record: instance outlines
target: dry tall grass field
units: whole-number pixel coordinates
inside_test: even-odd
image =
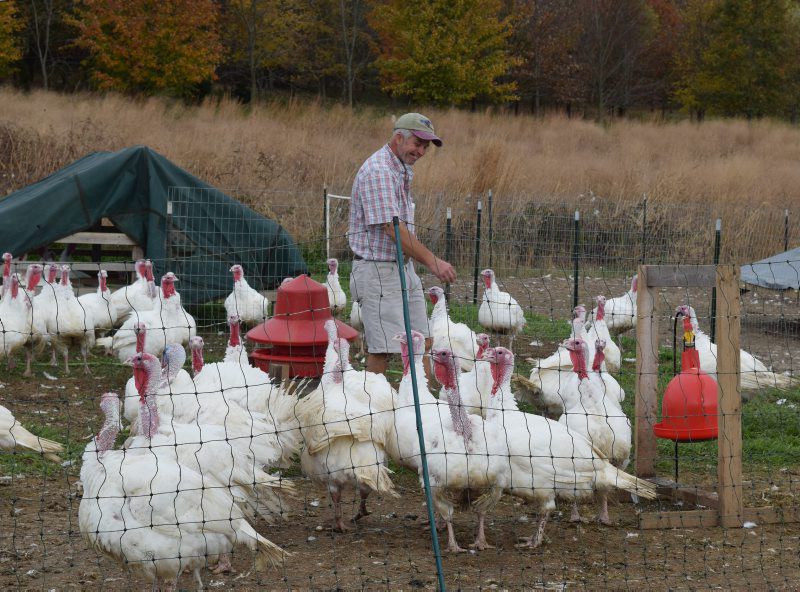
[[[800,184],[800,129],[774,121],[725,121],[661,123],[618,121],[608,126],[555,116],[544,119],[485,111],[480,113],[419,108],[431,117],[446,145],[434,149],[416,166],[415,190],[418,195],[445,196],[456,217],[470,216],[475,204],[462,197],[494,190],[496,212],[505,215],[526,211],[532,201],[573,203],[590,194],[615,205],[611,211],[623,211],[646,195],[653,212],[668,204],[663,223],[713,227],[713,216],[723,215],[727,228],[736,228],[739,243],[752,243],[751,248],[723,251],[734,259],[773,253],[778,240],[759,246],[764,229],[783,221],[783,210],[797,203],[796,192]],[[137,144],[147,145],[209,183],[237,195],[254,208],[269,213],[268,195],[279,190],[318,198],[324,184],[334,191],[348,193],[357,168],[391,133],[391,113],[366,108],[354,113],[343,107],[304,101],[246,107],[229,100],[214,100],[195,107],[155,98],[135,100],[115,95],[64,95],[42,92],[25,93],[7,88],[0,90],[0,196],[20,188],[95,150],[114,150]],[[421,219],[443,216],[435,198],[422,202]],[[309,230],[281,220],[307,241]],[[692,213],[702,205],[702,220]],[[647,218],[658,224],[656,213]],[[684,204],[676,213],[674,204]]]

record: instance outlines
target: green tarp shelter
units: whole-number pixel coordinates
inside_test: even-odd
[[[38,182],[0,199],[0,252],[8,251],[17,256],[42,248],[71,234],[89,229],[106,217],[144,249],[145,256],[153,260],[157,275],[172,270],[179,278],[182,301],[187,304],[203,303],[227,295],[232,287],[231,264],[242,263],[249,284],[256,289],[274,289],[285,278],[309,272],[305,262],[292,237],[276,222],[265,218],[244,205],[198,179],[147,147],[137,146],[114,152],[99,152],[88,155]]]

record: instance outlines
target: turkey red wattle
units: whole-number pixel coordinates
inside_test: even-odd
[[[476,360],[481,360],[486,352],[489,345],[489,339],[488,335],[484,333],[479,333],[481,334],[476,335],[476,340],[478,344],[478,349],[476,353]]]
[[[233,318],[229,320],[230,329],[229,346],[232,347],[238,347],[241,345],[240,332],[240,321],[238,315],[235,319]]]
[[[588,375],[586,367],[586,361],[583,346],[583,341],[579,339],[572,339],[567,341],[567,346],[574,371],[581,380],[587,379]]]
[[[605,355],[604,351],[606,344],[605,340],[601,339],[597,339],[595,343],[595,354],[593,362],[592,369],[595,372],[601,372],[602,365],[605,360]]]
[[[107,290],[107,271],[101,270],[98,274],[100,291],[105,293]]]
[[[42,266],[38,264],[34,264],[29,266],[26,273],[27,285],[27,290],[32,292],[38,285],[41,279],[42,275]]]
[[[192,368],[195,375],[196,375],[202,370],[204,365],[203,350],[204,343],[201,337],[196,336],[190,339],[190,345],[192,360]]]
[[[596,321],[603,321],[605,313],[605,305],[606,299],[602,296],[597,296],[597,300]]]
[[[455,358],[450,350],[433,350],[432,355],[434,366],[434,375],[442,386],[446,389],[454,389],[457,385],[456,370],[454,362]]]
[[[409,371],[410,365],[410,361],[409,350],[405,334],[402,334],[400,338],[401,357],[403,368],[403,377],[407,376]]]
[[[235,282],[240,282],[243,278],[243,267],[238,264],[231,267],[230,271],[232,272],[233,276]]]
[[[145,341],[146,337],[146,325],[143,323],[137,323],[134,327],[134,331],[136,335],[136,353],[142,353],[144,350]]]
[[[493,381],[491,392],[491,396],[495,396],[501,385],[508,381],[513,370],[514,360],[513,353],[508,349],[501,347],[487,349],[486,356],[490,363],[490,371]]]
[[[69,273],[70,269],[69,266],[62,266],[60,284],[66,287],[70,285],[69,277]]]
[[[10,279],[11,285],[11,289],[10,291],[12,299],[17,299],[19,292],[19,279],[15,276]]]
[[[8,251],[3,254],[4,265],[3,270],[3,277],[4,279],[9,277],[11,272],[11,262],[13,257]]]
[[[47,267],[47,283],[51,284],[55,283],[58,270],[57,266],[49,264]]]
[[[178,279],[173,276],[167,275],[162,277],[161,284],[162,294],[164,299],[168,299],[176,293],[174,286],[174,282]]]

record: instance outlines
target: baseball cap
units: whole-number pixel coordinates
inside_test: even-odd
[[[414,135],[423,140],[432,141],[437,147],[441,147],[443,143],[441,139],[435,134],[433,125],[430,119],[419,113],[407,113],[396,119],[393,130],[404,129],[411,131]]]

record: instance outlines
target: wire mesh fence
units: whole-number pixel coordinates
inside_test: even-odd
[[[719,375],[714,335],[740,324],[742,478],[737,483],[745,528],[719,528],[720,458],[717,440],[656,441],[652,463],[655,478],[645,484],[619,474],[637,475],[636,405],[637,359],[642,357],[635,338],[633,277],[640,264],[695,265],[751,262],[797,244],[795,228],[784,212],[753,213],[747,225],[728,229],[725,216],[711,209],[643,203],[629,208],[589,195],[568,204],[537,200],[514,213],[502,213],[497,196],[481,196],[480,243],[476,196],[449,202],[441,196],[418,199],[415,230],[425,243],[457,265],[458,278],[445,293],[427,268],[417,266],[427,304],[426,324],[439,357],[416,368],[418,408],[400,357],[391,357],[385,380],[366,373],[358,342],[330,344],[323,322],[331,316],[350,324],[352,259],[346,234],[348,203],[331,199],[326,240],[322,194],[275,195],[245,202],[289,228],[316,284],[303,281],[301,293],[314,286],[322,297],[288,311],[277,307],[276,288],[285,279],[280,271],[266,272],[266,255],[230,247],[248,228],[219,211],[210,220],[194,220],[189,204],[202,197],[173,188],[170,229],[203,223],[219,248],[198,253],[181,233],[169,232],[168,261],[155,261],[152,284],[146,272],[99,304],[130,309],[108,329],[98,329],[86,376],[78,364],[49,366],[51,343],[61,343],[74,360],[89,329],[85,313],[74,343],[67,341],[69,309],[69,288],[57,289],[45,275],[29,292],[28,262],[10,261],[0,311],[3,357],[17,364],[2,371],[0,400],[13,416],[1,417],[0,582],[10,589],[132,589],[177,578],[181,587],[265,587],[269,589],[435,589],[439,583],[420,472],[423,449],[417,439],[415,408],[420,410],[431,485],[440,521],[453,508],[453,538],[441,523],[442,576],[449,589],[689,588],[792,588],[797,578],[799,427],[800,302],[797,289],[777,290],[740,283],[741,314],[719,316],[721,293],[690,283],[655,290],[656,422],[663,422],[662,397],[691,342],[704,372]],[[268,350],[260,360],[244,331],[264,324],[273,321],[265,335],[277,342],[280,327],[309,322],[317,349]],[[485,294],[508,294],[518,305],[525,324],[515,332],[488,324],[481,310]],[[305,371],[321,376],[282,383],[263,372],[267,364],[296,373],[281,353],[313,359]],[[50,291],[56,324],[35,341],[37,312],[44,308]],[[234,288],[236,263],[261,299],[254,304]],[[510,318],[511,300],[499,295],[489,321]],[[592,370],[598,338],[605,338],[605,370]],[[339,283],[343,297],[331,314],[327,286]],[[719,411],[700,409],[701,428],[716,425]],[[620,458],[608,481],[597,472],[616,453]],[[191,303],[174,300],[188,284],[201,296]],[[447,372],[454,362],[464,363],[460,383],[450,383]],[[576,303],[586,307],[586,323],[572,324]],[[22,363],[28,345],[34,358],[29,378]],[[574,342],[586,325],[588,351]],[[599,379],[587,399],[579,385]],[[688,386],[677,392],[685,417]],[[489,355],[479,354],[483,332],[488,336]],[[787,267],[800,273],[799,258],[790,256]],[[150,299],[151,311],[140,310],[139,296]],[[326,260],[328,254],[338,260],[335,277]],[[716,217],[723,218],[717,255]],[[608,516],[596,504],[606,492]],[[650,529],[662,519],[673,529]],[[482,513],[484,541],[475,528]],[[160,279],[172,270],[179,283]],[[140,334],[145,354],[135,351]]]

